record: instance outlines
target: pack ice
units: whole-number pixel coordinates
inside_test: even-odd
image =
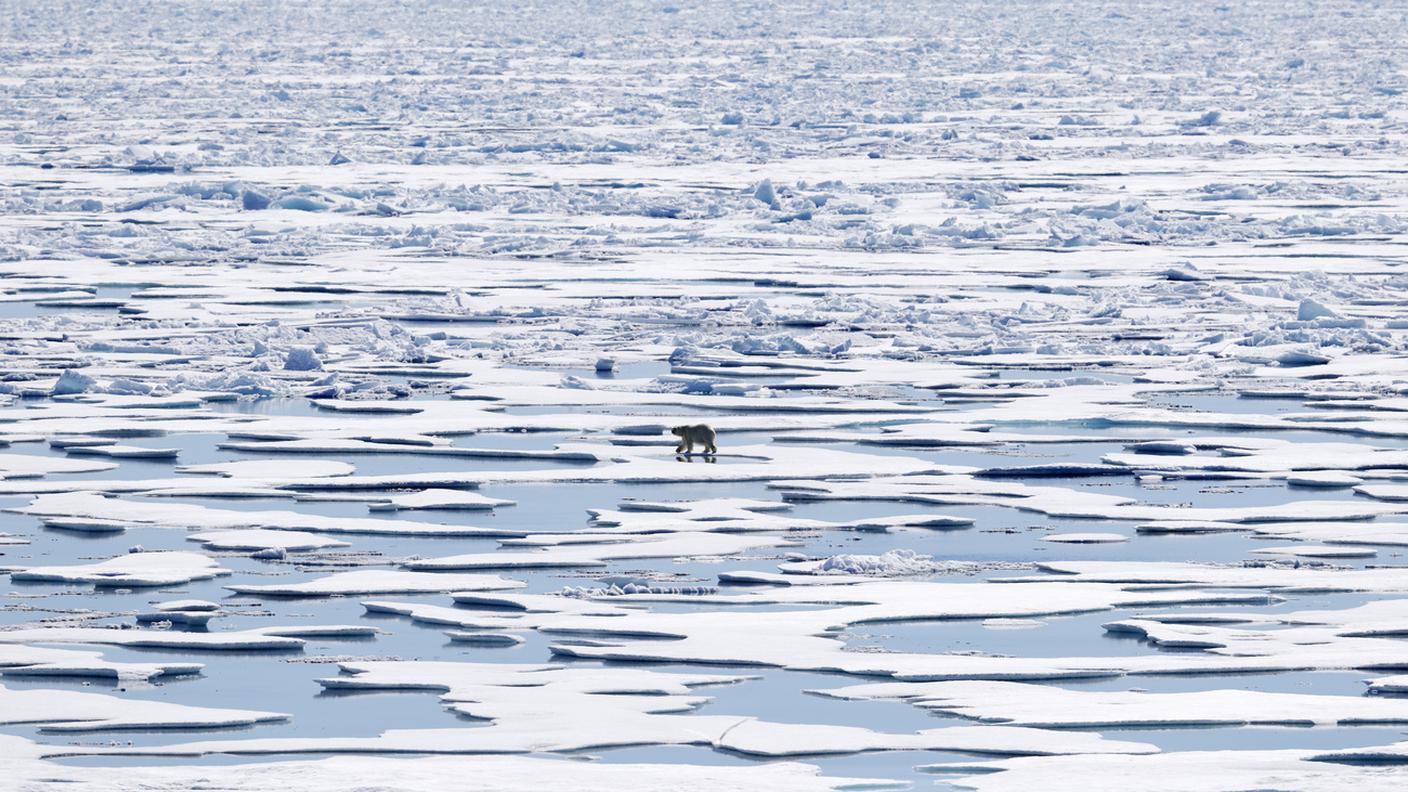
[[[1408,179],[1403,9],[1390,2],[1181,3],[1027,0],[951,4],[636,0],[507,4],[492,11],[426,0],[242,6],[14,1],[0,35],[0,788],[39,790],[572,790],[1151,789],[1398,790],[1408,785],[1408,571]],[[717,453],[678,452],[674,428],[705,424],[717,435]]]

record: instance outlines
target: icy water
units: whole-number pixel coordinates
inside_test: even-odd
[[[391,568],[401,559],[494,551],[496,539],[359,535],[350,554],[306,565],[297,554],[274,564],[237,552],[211,552],[234,576],[166,588],[134,590],[12,582],[0,623],[17,626],[61,614],[80,614],[89,625],[122,625],[155,602],[179,597],[217,600],[223,613],[213,630],[308,624],[367,624],[378,628],[375,638],[309,639],[302,651],[218,651],[105,647],[107,660],[183,659],[205,664],[201,676],[148,682],[14,677],[4,683],[16,690],[62,689],[117,692],[130,699],[285,712],[287,722],[212,731],[215,737],[372,737],[387,730],[476,726],[438,703],[436,691],[325,691],[314,680],[337,675],[336,661],[356,658],[489,663],[564,663],[571,668],[600,666],[596,661],[552,658],[549,637],[528,630],[516,647],[477,647],[448,640],[440,628],[363,610],[363,598],[445,605],[443,595],[280,597],[230,594],[226,582],[309,581],[339,567]],[[795,503],[787,515],[839,522],[929,512],[973,519],[972,526],[880,532],[795,531],[786,553],[764,551],[717,559],[661,559],[612,562],[608,569],[511,570],[531,594],[634,580],[673,585],[714,585],[720,572],[765,569],[792,554],[822,558],[843,553],[876,555],[900,548],[946,560],[1022,564],[1052,560],[1239,562],[1267,541],[1246,532],[1141,536],[1125,520],[1051,519],[999,506],[935,506],[877,501]],[[1040,618],[1016,629],[975,619],[854,625],[839,636],[850,651],[972,653],[1028,657],[1143,655],[1162,651],[1143,640],[1104,632],[1100,625],[1152,610],[1144,607]],[[805,692],[855,683],[847,675],[724,666],[757,678],[699,690],[710,699],[699,714],[738,715],[785,723],[827,724],[903,732],[971,723],[953,715],[931,714],[900,701],[841,701]],[[722,496],[781,501],[765,482],[717,484],[504,484],[483,487],[481,494],[517,502],[492,511],[434,512],[434,522],[530,532],[574,532],[588,527],[588,511],[628,501],[686,501]],[[1099,729],[1099,734],[1156,745],[1164,751],[1360,747],[1395,741],[1403,733],[1392,726]],[[192,549],[180,529],[129,527],[123,534],[83,534],[39,527],[33,518],[7,514],[0,522],[6,532],[30,538],[30,545],[5,549],[3,563],[17,566],[79,564],[121,555],[136,547],[151,551]],[[1362,672],[1305,672],[1231,675],[1157,675],[1048,683],[1076,690],[1200,691],[1221,689],[1362,696]],[[1282,482],[1139,481],[1103,477],[1065,485],[1155,502],[1238,507],[1279,504],[1298,495]],[[1076,443],[1006,444],[996,448],[936,450],[841,446],[853,452],[910,456],[938,464],[980,467],[1093,462],[1124,445],[1114,438]],[[906,779],[919,786],[945,782],[917,766],[971,761],[972,755],[941,751],[890,751],[805,759],[832,775]],[[350,461],[365,475],[541,467],[542,461],[338,453],[297,455],[299,459]],[[52,745],[154,747],[190,740],[185,730],[136,728],[108,736],[56,737],[35,726],[11,725],[3,731]],[[704,747],[646,746],[586,752],[602,762],[752,763],[764,760]],[[358,502],[293,502],[285,499],[174,497],[161,501],[238,510],[290,509],[330,517],[367,517],[367,506]],[[132,443],[179,450],[182,465],[238,461],[261,455],[216,448],[221,435],[175,433]],[[525,435],[470,435],[454,441],[463,446],[548,450],[568,436],[546,433]],[[1306,594],[1284,595],[1269,612],[1349,607],[1379,598],[1371,594]],[[175,475],[169,462],[127,460],[112,471],[67,475],[61,480],[138,480]],[[238,410],[272,416],[312,415],[302,399],[239,402]],[[1041,539],[1054,532],[1114,532],[1127,542],[1059,545]],[[89,756],[63,759],[65,763],[99,766],[148,763],[150,758]],[[217,755],[163,759],[179,763],[241,763],[249,758]],[[62,451],[41,443],[18,443],[11,451],[62,458]],[[1336,563],[1353,567],[1390,562],[1400,554],[1389,550],[1376,559],[1339,559]],[[1012,569],[974,570],[964,581],[1018,574]],[[710,607],[680,603],[654,606],[661,613]],[[692,671],[698,667],[649,662],[651,670]],[[1200,406],[1221,408],[1226,400],[1201,395]],[[1058,425],[1026,425],[1026,432],[1056,432]],[[1330,490],[1322,497],[1355,499],[1350,490]],[[731,438],[732,444],[767,439],[759,433]],[[10,495],[0,506],[21,506],[29,498]]]

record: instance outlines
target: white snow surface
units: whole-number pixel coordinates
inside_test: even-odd
[[[762,788],[782,792],[839,792],[851,789],[899,789],[898,785],[879,779],[821,775],[814,766],[789,762],[739,766],[577,762],[540,758],[497,756],[435,756],[407,758],[341,756],[311,761],[254,762],[210,767],[152,764],[116,767],[75,767],[41,759],[43,747],[19,737],[6,736],[0,739],[0,771],[21,789],[54,787],[85,792],[174,792],[212,785],[233,792],[262,792],[273,789],[295,789],[310,792],[336,792],[349,789],[374,789],[380,792],[450,792],[464,788],[465,779],[473,779],[475,788],[487,792],[524,792],[549,787],[571,788],[583,792],[615,792],[624,788],[656,789],[666,787],[682,792],[751,792]]]

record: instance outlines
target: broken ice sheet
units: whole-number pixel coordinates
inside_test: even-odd
[[[427,623],[477,629],[537,629],[553,637],[552,651],[558,656],[590,659],[754,665],[896,677],[900,679],[988,678],[1060,679],[1148,672],[1176,672],[1234,665],[1222,658],[1192,657],[1029,658],[892,652],[864,653],[846,651],[840,631],[849,625],[919,620],[1024,617],[1159,604],[1265,603],[1265,595],[1191,591],[1129,591],[1105,584],[1027,583],[1016,585],[890,581],[842,574],[840,582],[828,576],[817,576],[818,585],[774,587],[752,593],[603,593],[583,604],[573,598],[513,594],[455,595],[456,602],[491,605],[492,610],[462,610],[436,605],[379,601],[364,603],[369,611],[399,613]],[[654,602],[717,606],[714,610],[695,608],[685,612],[655,612],[626,606]]]
[[[788,762],[734,766],[649,763],[624,764],[562,761],[553,759],[504,756],[430,756],[399,758],[347,755],[309,761],[244,762],[237,765],[192,767],[154,762],[145,766],[79,767],[43,760],[44,746],[16,737],[0,737],[0,765],[6,777],[31,786],[62,784],[63,789],[97,792],[133,792],[156,789],[188,789],[213,783],[231,791],[248,792],[272,789],[298,789],[313,792],[333,792],[361,785],[406,786],[429,792],[446,792],[463,787],[465,778],[473,778],[476,788],[490,792],[506,792],[550,786],[597,792],[634,788],[659,788],[665,786],[684,792],[749,792],[760,788],[788,792],[839,792],[857,789],[901,789],[904,785],[864,777],[821,775],[815,766]]]
[[[660,676],[743,675],[732,663],[769,667],[769,690],[796,692],[801,667],[844,672],[830,687],[894,680],[1046,680],[1143,675],[1179,691],[1073,699],[1195,709],[1232,720],[1393,710],[1396,700],[1319,693],[1317,670],[1352,669],[1389,694],[1403,662],[1401,598],[1408,361],[1404,243],[1402,11],[1393,4],[1037,4],[928,15],[894,4],[536,4],[485,16],[431,3],[245,8],[238,15],[187,6],[71,9],[21,0],[3,36],[0,258],[0,489],[4,570],[63,570],[48,582],[13,581],[0,614],[0,652],[12,669],[141,679],[207,662],[206,677],[161,687],[170,704],[236,708],[246,650],[269,649],[259,682],[296,680],[307,645],[353,636],[368,662],[563,664],[562,680],[641,669],[596,660],[655,661]],[[987,763],[961,784],[1030,789],[1402,788],[1401,763],[1403,750],[1365,728],[1237,729],[1227,751],[1109,756],[1116,739],[1022,726],[877,726],[906,703],[803,699],[833,709],[816,721],[763,693],[738,697],[726,734],[711,711],[642,712],[710,695],[707,690],[607,694],[453,680],[445,704],[498,716],[492,725],[448,720],[431,695],[321,696],[310,675],[275,707],[294,721],[259,728],[301,747],[330,740],[350,751],[464,746],[478,740],[569,746],[634,736],[675,745],[602,750],[596,763],[532,757],[338,757],[224,767],[195,759],[93,769],[39,759],[66,738],[4,739],[3,777],[39,789],[342,789],[353,786],[613,789],[857,789],[913,777],[916,747],[1059,747],[1091,754]],[[136,542],[156,553],[204,555],[229,576],[181,579],[205,564],[170,564],[172,594],[87,581]],[[669,427],[701,422],[718,430],[720,454],[676,459]],[[67,626],[62,620],[98,601],[128,629]],[[1023,697],[989,688],[977,705],[1040,720]],[[818,768],[749,761],[811,748]],[[1265,671],[1257,696],[1218,672]],[[576,719],[550,720],[548,694],[573,702]],[[260,68],[229,68],[248,49]],[[510,564],[502,579],[468,570]],[[496,648],[445,633],[497,637]]]
[[[373,738],[240,740],[235,742],[203,742],[134,749],[96,749],[101,753],[187,755],[233,751],[241,753],[514,753],[544,751],[573,751],[635,745],[701,744],[758,756],[809,755],[881,750],[941,750],[1004,754],[1045,754],[1075,752],[1141,753],[1154,750],[1151,746],[1072,733],[1005,727],[955,727],[930,729],[914,734],[890,734],[857,727],[768,722],[749,717],[690,713],[709,700],[695,692],[704,686],[746,682],[747,676],[664,673],[646,669],[618,668],[576,668],[551,665],[391,662],[342,665],[350,675],[321,679],[320,684],[328,690],[437,690],[453,711],[490,723],[479,729],[394,730]],[[66,749],[54,754],[89,753],[82,749]]]

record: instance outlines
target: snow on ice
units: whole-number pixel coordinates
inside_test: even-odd
[[[492,790],[854,790],[942,784],[980,790],[1401,789],[1408,780],[1403,634],[1408,633],[1408,316],[1404,24],[1394,3],[987,2],[924,10],[903,2],[545,1],[480,13],[456,4],[341,1],[308,6],[92,3],[83,9],[19,0],[0,38],[0,579],[0,774],[24,790],[339,789]],[[705,423],[718,434],[718,454],[676,455],[671,427]],[[209,755],[321,754],[226,765]],[[109,730],[122,740],[75,740],[68,732]]]

